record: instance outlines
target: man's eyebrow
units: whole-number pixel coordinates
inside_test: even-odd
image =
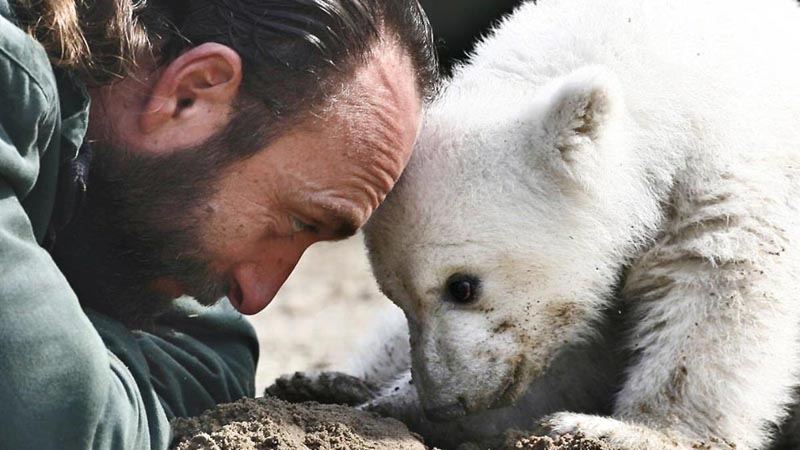
[[[309,213],[315,213],[309,214],[311,219],[314,219],[314,225],[327,230],[331,230],[333,240],[342,240],[355,235],[360,227],[360,220],[356,215],[351,214],[339,207],[333,205],[314,203],[308,204]]]
[[[333,236],[335,240],[342,240],[351,237],[357,233],[359,226],[348,221],[343,221],[338,223],[334,230]]]
[[[323,217],[325,219],[324,223],[333,233],[333,239],[340,240],[348,238],[356,234],[360,226],[358,219],[348,214],[341,214],[336,211],[328,210],[327,209]]]

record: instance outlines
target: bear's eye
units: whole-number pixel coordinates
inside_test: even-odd
[[[447,279],[446,286],[446,299],[451,302],[459,304],[468,304],[477,301],[480,286],[480,282],[478,278],[472,275],[458,274],[454,274]]]

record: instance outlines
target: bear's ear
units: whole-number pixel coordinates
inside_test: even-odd
[[[561,154],[566,163],[573,163],[586,157],[585,153],[596,148],[598,141],[609,127],[620,100],[619,86],[615,76],[604,68],[591,66],[580,69],[557,81],[550,95],[544,119],[544,131],[550,141]]]

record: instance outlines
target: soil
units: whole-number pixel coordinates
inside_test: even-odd
[[[529,450],[615,450],[609,444],[596,440],[583,437],[579,435],[573,435],[567,434],[554,439],[549,437],[533,436],[518,432],[509,433],[507,441],[502,450],[514,450],[518,449]]]
[[[244,399],[234,403],[222,405],[195,418],[177,419],[173,422],[174,450],[344,450],[426,450],[426,446],[400,422],[343,406],[312,403],[292,404],[270,397],[255,399]]]

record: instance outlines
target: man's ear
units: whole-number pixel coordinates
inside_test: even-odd
[[[566,163],[571,164],[587,159],[593,159],[599,156],[586,153],[598,150],[598,143],[612,124],[621,100],[621,94],[616,77],[604,68],[592,66],[580,69],[557,81],[555,88],[551,92],[544,116],[544,130],[546,137],[557,149]]]
[[[154,140],[167,143],[174,148],[182,148],[202,142],[226,123],[233,103],[238,93],[242,78],[242,64],[239,55],[229,47],[216,43],[204,43],[185,52],[172,61],[162,70],[158,79],[154,84],[139,120],[140,131]]]

